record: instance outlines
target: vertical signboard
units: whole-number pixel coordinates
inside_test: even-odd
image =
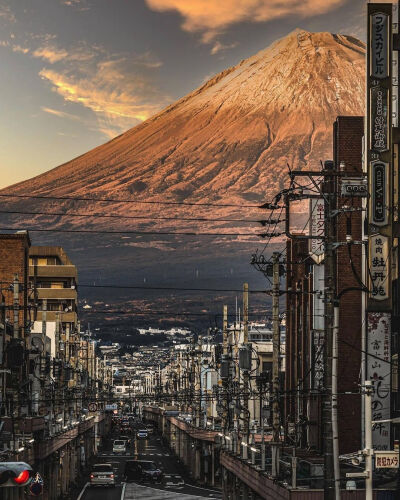
[[[315,293],[313,295],[313,308],[311,357],[313,368],[311,382],[311,389],[320,390],[323,388],[324,365],[324,342],[325,314],[324,292],[325,288],[325,282],[324,278],[325,272],[324,264],[322,264],[313,266],[313,289]]]
[[[391,411],[390,399],[391,385],[391,317],[390,313],[375,312],[368,312],[368,327],[367,348],[369,355],[367,358],[367,364],[368,378],[372,383],[373,394],[372,399],[372,420],[376,422],[373,426],[373,447],[377,450],[387,450],[391,449],[390,442],[390,423],[381,421],[390,419]]]
[[[323,239],[324,235],[325,215],[325,202],[323,198],[310,198],[310,217],[309,230],[310,236],[314,236],[316,237],[309,240],[309,251],[310,255],[317,264],[321,263],[324,257],[324,241]]]
[[[367,81],[367,129],[366,160],[368,172],[368,189],[370,195],[368,199],[368,255],[366,264],[368,281],[367,312],[367,335],[366,378],[372,381],[373,387],[372,417],[375,422],[391,418],[391,395],[390,391],[391,375],[390,353],[391,347],[392,276],[391,271],[392,237],[393,175],[392,142],[392,119],[397,120],[396,95],[393,91],[393,66],[397,60],[393,60],[392,35],[392,3],[368,3]],[[373,428],[373,447],[378,450],[389,450],[391,445],[390,425],[386,423],[376,423]]]

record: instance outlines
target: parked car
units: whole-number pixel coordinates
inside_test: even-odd
[[[147,481],[160,482],[164,479],[164,475],[163,471],[156,466],[155,462],[150,461],[136,460],[128,460],[125,464],[125,479],[127,482],[132,481]]]
[[[125,440],[115,440],[113,443],[113,453],[126,453],[127,449],[126,442]]]
[[[137,432],[137,438],[140,439],[147,439],[148,437],[148,430],[146,429],[139,429]]]
[[[115,487],[115,476],[111,463],[106,463],[104,464],[96,464],[94,465],[90,474],[90,486],[104,486]]]

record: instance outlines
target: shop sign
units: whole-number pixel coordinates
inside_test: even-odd
[[[370,115],[371,119],[370,128],[370,135],[371,149],[377,152],[387,151],[389,148],[389,129],[390,123],[388,110],[389,110],[388,94],[389,95],[388,89],[380,86],[375,86],[370,88]]]
[[[323,389],[324,367],[324,331],[317,331],[317,330],[313,332],[313,362],[314,366],[313,375],[313,384],[312,388],[315,390],[319,390]]]
[[[371,212],[370,223],[379,226],[383,226],[388,224],[388,206],[389,202],[388,189],[388,164],[380,161],[375,161],[371,163],[372,188],[370,204],[371,208]]]
[[[323,198],[310,198],[310,221],[309,226],[310,236],[314,236],[316,237],[309,240],[309,251],[310,255],[317,264],[321,263],[324,257],[324,241],[325,209],[325,203]]]
[[[375,464],[376,468],[399,468],[399,455],[398,451],[387,451],[383,452],[377,451],[375,453]]]
[[[389,17],[387,13],[375,12],[370,17],[371,26],[370,43],[370,68],[371,76],[375,78],[385,78],[389,76]]]
[[[370,298],[376,300],[385,300],[389,298],[389,264],[390,266],[389,257],[389,241],[387,237],[380,234],[370,235],[369,242],[369,264],[370,286]]]
[[[390,450],[390,422],[378,422],[390,419],[391,405],[390,399],[391,381],[391,317],[390,313],[376,312],[368,312],[367,317],[367,376],[372,384],[372,420],[374,423],[372,426],[372,433],[373,449],[384,451]]]

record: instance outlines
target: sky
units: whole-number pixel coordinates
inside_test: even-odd
[[[168,105],[201,85],[215,74],[252,55],[297,28],[313,31],[327,31],[352,35],[365,40],[365,0],[0,0],[0,173],[0,188],[31,178],[78,156],[139,124]]]

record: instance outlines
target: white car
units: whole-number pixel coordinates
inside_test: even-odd
[[[90,476],[90,486],[106,486],[115,487],[115,475],[111,464],[108,463],[104,464],[95,464],[92,469]]]
[[[127,449],[126,442],[125,440],[115,440],[113,443],[113,453],[126,453]]]

